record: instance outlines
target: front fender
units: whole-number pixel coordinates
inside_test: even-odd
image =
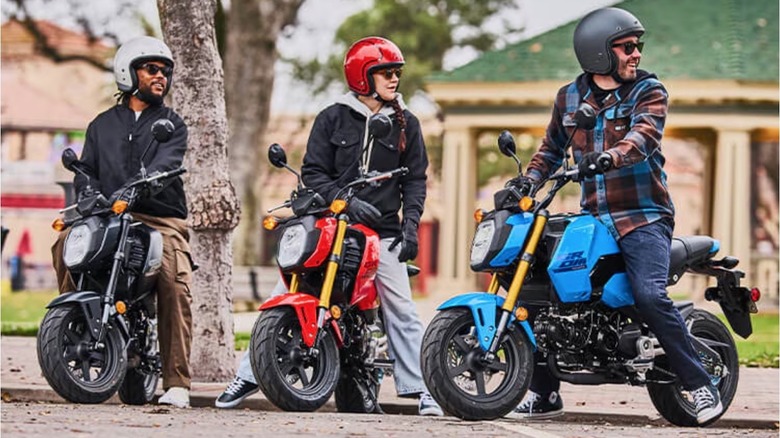
[[[102,313],[101,308],[101,297],[97,292],[91,291],[80,291],[62,294],[52,300],[46,307],[50,309],[68,304],[78,304],[81,308],[87,320],[91,333],[93,337],[98,335],[100,329]],[[124,335],[127,331],[120,327]]]
[[[298,318],[301,328],[303,341],[309,347],[313,347],[316,339],[317,331],[317,310],[319,303],[319,299],[304,293],[284,293],[270,298],[261,305],[258,310],[266,310],[274,308],[288,306],[294,309]]]
[[[469,309],[472,313],[480,346],[486,351],[490,348],[491,343],[496,331],[496,317],[504,302],[504,297],[484,292],[472,292],[453,297],[440,305],[436,310],[442,310],[450,308],[464,307]],[[522,327],[533,347],[535,352],[537,348],[536,341],[532,329],[527,321],[516,322]],[[510,324],[517,321],[513,313],[510,317]]]

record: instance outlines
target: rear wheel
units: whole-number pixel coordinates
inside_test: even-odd
[[[493,360],[487,361],[483,359],[485,353],[476,338],[472,313],[466,308],[451,308],[439,312],[430,324],[423,338],[421,360],[422,370],[427,388],[446,412],[467,420],[490,420],[504,416],[518,405],[528,388],[533,370],[533,352],[526,334],[517,326],[505,333]]]
[[[124,378],[126,369],[126,361],[124,347],[121,337],[116,329],[111,329],[106,332],[101,347],[94,347],[93,337],[81,307],[77,304],[65,304],[49,310],[42,321],[37,340],[38,359],[43,374],[50,386],[61,396],[70,402],[92,404],[101,403],[109,399],[117,390]]]
[[[347,375],[343,371],[335,391],[335,401],[338,412],[355,413],[368,413],[381,412],[378,402],[379,385],[368,379],[358,376]]]
[[[704,368],[710,375],[712,381],[718,388],[723,406],[723,413],[703,424],[697,423],[695,407],[692,395],[678,382],[670,384],[648,384],[648,392],[653,403],[657,410],[667,421],[678,426],[691,427],[705,426],[714,423],[725,413],[732,402],[736,391],[739,378],[739,363],[736,347],[733,339],[727,328],[718,318],[706,311],[696,309],[688,317],[686,322],[690,327],[691,334],[700,339],[717,353],[720,357],[722,364],[727,370],[723,377],[715,377],[720,374],[714,369],[720,364],[703,361]],[[669,369],[667,358],[663,356],[658,362],[659,366]],[[706,353],[699,356],[706,357]]]
[[[127,362],[131,364],[135,361],[134,367],[128,369],[124,380],[118,391],[120,400],[125,404],[136,405],[143,405],[149,403],[153,400],[158,384],[160,373],[160,361],[156,320],[147,318],[142,314],[135,313],[136,324],[143,324],[137,341],[143,343],[143,347],[132,356]]]
[[[253,371],[258,380],[258,385],[267,398],[279,408],[286,411],[313,411],[324,405],[333,393],[339,378],[339,355],[334,338],[327,330],[321,330],[318,334],[318,341],[313,352],[303,342],[300,324],[294,310],[288,306],[263,311],[254,326],[251,338],[250,357]]]

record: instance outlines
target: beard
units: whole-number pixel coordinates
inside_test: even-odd
[[[162,104],[165,96],[167,92],[167,89],[160,95],[153,93],[151,89],[151,85],[140,85],[135,95],[142,101],[150,105],[156,106]]]

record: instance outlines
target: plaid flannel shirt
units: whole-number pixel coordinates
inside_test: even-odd
[[[572,156],[577,164],[587,152],[607,152],[613,157],[614,170],[580,181],[582,192],[581,206],[584,212],[595,215],[605,224],[616,240],[635,229],[665,217],[674,218],[674,208],[667,186],[667,176],[663,169],[665,159],[661,152],[661,141],[668,108],[668,93],[654,74],[639,70],[636,81],[625,84],[607,96],[602,103],[596,101],[589,87],[590,74],[582,74],[573,82],[561,88],[556,97],[551,119],[541,146],[528,165],[528,176],[540,180],[556,171],[562,164],[567,139],[574,129],[574,114],[582,101],[589,103],[597,112],[596,125],[592,131],[579,130],[571,140]]]

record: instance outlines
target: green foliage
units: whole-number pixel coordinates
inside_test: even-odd
[[[495,48],[497,42],[511,38],[519,32],[521,28],[505,22],[503,32],[498,34],[494,29],[486,29],[482,26],[488,19],[498,17],[499,12],[511,7],[515,4],[514,0],[488,0],[477,2],[462,0],[375,0],[373,6],[346,19],[336,32],[334,44],[339,53],[333,53],[325,62],[317,59],[306,62],[288,59],[293,66],[295,78],[314,86],[315,92],[324,92],[331,84],[343,82],[343,54],[351,44],[361,38],[372,35],[386,37],[398,45],[403,52],[406,63],[399,90],[409,96],[424,88],[425,77],[435,71],[441,70],[445,53],[452,48],[471,48],[479,52]]]

